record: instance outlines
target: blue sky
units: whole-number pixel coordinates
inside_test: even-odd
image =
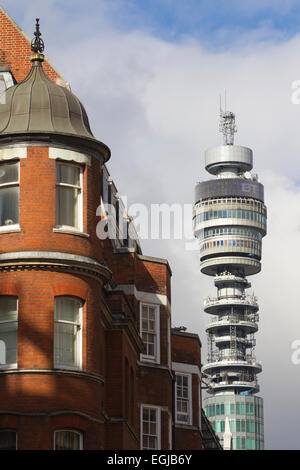
[[[63,31],[68,31],[73,23],[80,19],[84,25],[87,18],[90,25],[71,38],[76,42],[82,34],[87,38],[93,35],[105,16],[106,24],[125,32],[140,30],[146,31],[153,36],[157,37],[169,42],[177,42],[189,37],[201,41],[202,45],[211,50],[220,51],[232,46],[247,34],[256,33],[256,41],[266,40],[279,41],[287,40],[300,31],[300,17],[299,0],[229,0],[225,1],[217,0],[90,0],[83,2],[79,0],[45,0],[41,2],[37,0],[2,0],[2,4],[18,23],[25,25],[31,16],[41,15],[45,8],[50,7],[53,13],[52,22],[56,12],[57,25],[64,24]],[[49,18],[43,18],[44,23],[49,23]],[[57,28],[58,35],[62,33],[62,28]]]

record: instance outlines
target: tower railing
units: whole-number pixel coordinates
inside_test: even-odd
[[[211,306],[228,304],[228,305],[232,304],[243,305],[250,305],[256,308],[259,308],[257,301],[257,298],[254,296],[237,296],[225,297],[225,296],[221,298],[217,297],[207,297],[204,301],[204,308]]]
[[[235,315],[231,315],[233,314],[227,315],[217,316],[213,316],[211,320],[208,324],[208,326],[212,325],[213,324],[220,324],[225,323],[223,324],[238,323],[246,322],[251,323],[255,323],[259,320],[259,315],[257,314],[252,314],[254,315],[249,314],[245,313],[247,314]]]

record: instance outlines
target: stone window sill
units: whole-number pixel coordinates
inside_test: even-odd
[[[14,233],[18,233],[22,231],[19,225],[12,225],[10,226],[1,226],[0,229],[0,236],[1,234]]]
[[[75,235],[80,236],[84,238],[90,238],[90,235],[88,234],[75,229],[63,227],[56,227],[58,228],[54,228],[53,231],[55,233],[59,233],[71,235]]]

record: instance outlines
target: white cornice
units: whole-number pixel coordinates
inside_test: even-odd
[[[0,162],[15,159],[22,159],[27,158],[27,148],[25,147],[11,147],[9,148],[4,148],[0,149]]]
[[[67,161],[75,162],[81,164],[86,164],[90,166],[91,166],[91,157],[82,153],[66,149],[58,148],[54,147],[50,147],[49,150],[49,158],[54,159],[59,159]]]
[[[197,365],[182,363],[176,362],[172,362],[172,369],[174,372],[190,374],[196,374],[200,379],[201,377],[201,372],[198,366]]]

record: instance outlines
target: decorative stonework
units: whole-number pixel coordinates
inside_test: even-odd
[[[46,252],[21,252],[19,253],[6,253],[0,255],[0,272],[25,271],[39,270],[64,272],[78,274],[84,274],[99,280],[106,282],[111,278],[111,271],[104,265],[90,258],[66,253]]]
[[[86,164],[91,167],[91,157],[87,155],[77,152],[70,150],[60,148],[50,147],[49,150],[49,158],[54,159],[59,159],[67,161],[69,161],[81,164]]]
[[[27,158],[27,148],[25,147],[17,147],[13,148],[4,148],[0,149],[0,162],[3,161],[15,159],[20,159]]]

